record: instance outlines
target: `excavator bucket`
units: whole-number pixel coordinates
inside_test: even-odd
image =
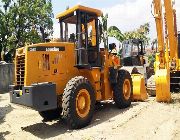
[[[169,70],[165,69],[159,69],[161,70],[157,70],[155,75],[156,87],[156,101],[159,102],[169,102],[171,101],[170,86],[170,74]]]
[[[133,85],[133,101],[145,101],[148,97],[148,95],[146,89],[144,76],[140,74],[132,74],[131,77],[132,77]]]

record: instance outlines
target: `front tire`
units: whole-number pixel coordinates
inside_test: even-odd
[[[113,96],[114,96],[113,98],[118,108],[126,108],[130,106],[131,105],[132,93],[133,90],[132,85],[132,81],[131,76],[128,71],[124,70],[119,70],[118,72],[117,83],[113,85],[113,89],[114,93]]]
[[[89,81],[85,78],[81,76],[76,76],[78,77],[73,78],[68,82],[64,91],[63,96],[62,109],[63,107],[62,113],[62,117],[68,125],[70,129],[78,129],[87,126],[91,121],[93,116],[95,105],[95,95],[94,90]]]

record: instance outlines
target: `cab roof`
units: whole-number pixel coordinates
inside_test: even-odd
[[[81,5],[77,5],[63,12],[58,14],[56,17],[56,19],[60,19],[66,17],[68,15],[69,15],[78,10],[90,13],[97,15],[98,17],[102,15],[102,11],[97,9],[92,8],[83,6]]]

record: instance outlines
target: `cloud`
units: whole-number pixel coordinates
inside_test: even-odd
[[[104,14],[105,13],[108,13],[109,16],[108,21],[108,25],[110,26],[114,25],[124,32],[129,31],[131,31],[137,28],[141,25],[145,23],[149,22],[151,26],[151,34],[152,38],[154,36],[154,32],[153,28],[155,27],[154,19],[152,15],[151,14],[151,6],[152,0],[145,0],[147,1],[140,0],[130,1],[128,0],[123,3],[117,4],[114,6],[109,8],[103,9]]]
[[[156,38],[156,31],[155,20],[152,15],[151,12],[151,6],[152,0],[128,0],[124,1],[121,1],[113,6],[106,8],[102,8],[103,14],[108,13],[109,16],[108,21],[108,26],[112,26],[112,25],[116,26],[121,30],[124,32],[129,31],[131,31],[137,28],[141,25],[145,23],[149,22],[151,27],[150,30],[150,36],[152,39]],[[175,5],[177,12],[177,25],[180,25],[180,0],[176,0],[176,7]],[[55,24],[54,25],[54,37],[59,37],[59,25],[56,20]],[[180,26],[178,26],[178,30],[180,31]],[[80,4],[83,1],[79,1]]]
[[[151,39],[157,38],[156,37],[156,31],[155,20],[152,15],[151,12],[152,9],[151,8],[152,0],[145,0],[147,1],[142,0],[138,0],[130,1],[132,0],[127,0],[122,3],[117,4],[114,6],[108,8],[104,8],[103,11],[103,13],[108,13],[109,16],[108,21],[108,26],[116,25],[121,31],[125,32],[127,31],[131,31],[137,28],[141,25],[145,23],[149,22],[151,27],[150,28],[150,35]],[[180,17],[178,17],[179,14],[180,16],[180,1],[178,0],[176,0],[176,6],[175,6],[177,11],[177,25],[180,25]],[[178,28],[180,31],[180,26]]]

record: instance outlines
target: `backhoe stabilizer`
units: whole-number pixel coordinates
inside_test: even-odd
[[[160,69],[158,70],[157,70],[155,75],[156,89],[156,101],[159,102],[169,102],[171,101],[170,86],[170,71],[167,69]]]

